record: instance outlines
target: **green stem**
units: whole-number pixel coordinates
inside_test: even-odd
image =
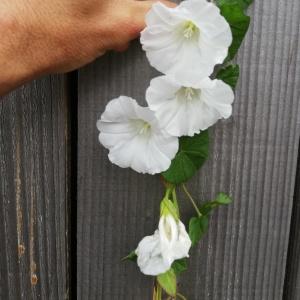
[[[165,197],[164,198],[170,199],[170,195],[172,191],[172,188],[168,187],[166,189]]]
[[[162,300],[162,288],[158,282],[156,280],[156,295],[155,300]]]
[[[182,187],[185,193],[195,209],[195,210],[197,213],[200,218],[202,215],[199,209],[190,193],[188,191],[185,185],[186,184],[182,184]]]
[[[172,191],[172,198],[174,205],[176,208],[179,219],[180,217],[179,208],[177,198],[175,186]]]
[[[177,293],[176,296],[177,296],[181,299],[183,300],[187,300],[187,298],[181,294],[179,293]]]

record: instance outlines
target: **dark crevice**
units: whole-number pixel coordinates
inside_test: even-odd
[[[77,151],[78,129],[78,75],[77,70],[66,75],[68,116],[67,115],[68,122],[68,126],[66,135],[68,139],[67,160],[67,205],[66,209],[67,213],[66,219],[67,225],[67,292],[66,299],[77,299]]]
[[[293,201],[292,215],[291,219],[289,241],[285,276],[283,294],[283,300],[296,300],[297,294],[299,298],[300,292],[300,287],[297,283],[300,279],[300,229],[299,231],[300,225],[300,142],[298,155],[297,170],[295,184],[295,189]]]

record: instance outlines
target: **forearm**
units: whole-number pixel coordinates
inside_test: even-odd
[[[118,0],[25,0],[0,0],[0,68],[0,96],[16,87],[41,75],[71,71],[88,63],[109,50],[124,50],[128,45],[129,41],[137,37],[145,25],[144,21],[145,15],[154,1]],[[173,3],[165,2],[173,7]]]
[[[0,95],[1,95],[29,80],[34,76],[34,68],[33,63],[29,61],[29,55],[28,51],[30,47],[28,44],[29,40],[27,34],[28,30],[25,30],[24,26],[18,17],[17,8],[11,5],[7,5],[5,1],[0,3],[0,34],[1,38],[0,49],[0,64],[1,68],[0,77]]]

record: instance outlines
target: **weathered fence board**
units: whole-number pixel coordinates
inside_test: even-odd
[[[67,166],[68,123],[67,102],[65,81],[61,75],[40,80],[19,89],[0,100],[0,299],[16,300],[21,299],[66,299],[68,274],[67,273],[67,229],[68,215],[66,210],[67,184]]]
[[[218,124],[213,131],[213,142],[211,159],[189,186],[192,193],[200,199],[211,199],[221,190],[233,195],[234,203],[231,207],[220,209],[212,218],[209,233],[198,249],[193,251],[190,266],[191,271],[182,278],[182,292],[190,299],[270,300],[281,299],[282,295],[292,207],[300,124],[299,98],[300,86],[300,61],[299,32],[300,2],[296,0],[284,1],[256,0],[249,13],[253,16],[251,29],[238,58],[241,68],[241,78],[237,89],[233,117]],[[158,177],[144,176],[111,165],[107,157],[107,151],[98,144],[96,122],[109,100],[122,94],[134,97],[141,103],[150,79],[156,74],[149,66],[139,46],[135,44],[126,54],[109,54],[79,72],[78,209],[78,299],[150,299],[152,280],[141,275],[134,264],[120,262],[120,258],[133,249],[144,235],[152,233],[156,227],[160,201],[163,191]],[[192,208],[185,203],[183,207],[186,217],[193,213]],[[182,194],[180,201],[185,202]]]
[[[289,242],[289,247],[287,261],[286,273],[283,300],[289,300],[300,299],[300,229],[300,168],[300,162],[298,157],[298,164],[295,189],[293,211],[292,215],[291,228]]]

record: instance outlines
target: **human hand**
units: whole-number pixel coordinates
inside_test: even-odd
[[[117,0],[47,0],[43,1],[37,0],[5,0],[0,3],[0,36],[5,38],[0,47],[0,61],[9,74],[2,81],[0,76],[0,93],[19,84],[44,74],[65,72],[73,70],[90,62],[108,50],[114,50],[121,51],[127,48],[129,41],[137,37],[145,25],[144,21],[145,15],[155,1]],[[173,7],[176,4],[166,1],[162,2]]]

